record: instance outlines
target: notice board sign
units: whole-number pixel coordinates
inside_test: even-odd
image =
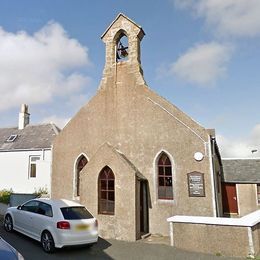
[[[199,172],[194,172],[196,171],[187,174],[188,184],[189,196],[192,197],[205,197],[205,193],[204,178],[204,174]]]

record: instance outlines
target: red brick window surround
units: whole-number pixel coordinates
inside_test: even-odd
[[[260,184],[257,184],[257,201],[260,206]]]
[[[113,171],[107,166],[100,172],[98,180],[98,214],[114,215],[115,203],[115,179]]]
[[[158,166],[157,164],[158,170],[158,199],[169,200],[173,200],[173,193],[172,174],[172,165],[170,160],[166,153],[163,152],[160,156],[158,160]]]

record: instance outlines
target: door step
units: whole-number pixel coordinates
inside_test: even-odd
[[[150,235],[151,237],[151,233],[147,233],[143,235],[141,235],[141,239],[145,239],[149,237]]]

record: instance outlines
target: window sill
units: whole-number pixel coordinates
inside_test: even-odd
[[[175,200],[173,199],[169,200],[171,199],[158,199],[157,197],[157,204],[175,204]]]
[[[98,213],[98,215],[112,216],[116,216],[115,215],[114,213]]]

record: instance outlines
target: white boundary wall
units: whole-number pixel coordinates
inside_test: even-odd
[[[192,229],[192,226],[202,227],[204,225],[212,226],[212,230],[216,227],[223,228],[223,231],[228,228],[232,233],[232,228],[241,227],[246,228],[247,232],[247,241],[248,256],[254,256],[258,253],[260,246],[260,231],[255,231],[258,232],[258,236],[253,234],[257,226],[260,222],[260,210],[258,210],[245,216],[240,218],[226,218],[210,217],[188,216],[179,216],[179,215],[168,218],[167,220],[170,224],[170,231],[171,245],[174,246],[179,237],[174,237],[174,224],[185,224],[182,228],[187,230]],[[235,243],[235,240],[241,238],[236,237],[234,241],[230,241],[230,243]],[[210,235],[206,237],[205,236],[205,240],[210,239]],[[207,241],[209,244],[215,241]],[[220,252],[223,248],[219,248]],[[220,237],[215,239],[222,239]],[[223,247],[227,246],[225,243]],[[188,223],[189,225],[184,226]],[[227,245],[230,247],[232,245]]]

